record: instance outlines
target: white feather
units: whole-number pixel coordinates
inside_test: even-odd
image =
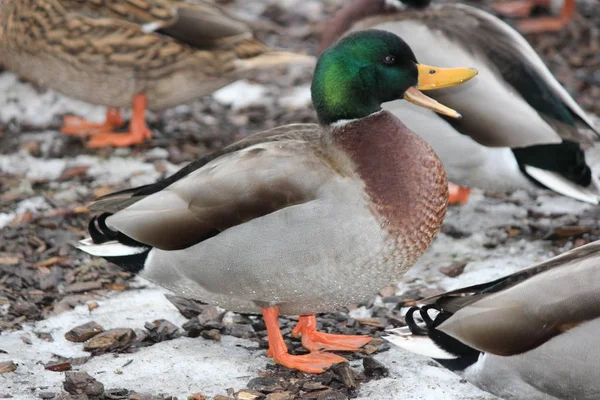
[[[154,21],[142,25],[141,28],[144,33],[150,33],[154,32],[162,27],[163,23],[162,22]]]
[[[588,203],[598,205],[600,199],[599,194],[587,189],[567,180],[567,179],[556,173],[531,166],[525,164],[525,171],[532,177],[550,189],[560,194]]]
[[[432,358],[437,359],[456,359],[456,356],[447,352],[435,344],[429,337],[414,335],[406,328],[398,328],[389,331],[387,331],[393,335],[387,336],[383,336],[384,339],[393,344],[410,352]]]
[[[87,238],[80,241],[75,247],[91,255],[102,257],[115,257],[139,254],[147,250],[147,247],[137,247],[125,245],[116,241],[112,241],[99,244],[94,244],[90,238]]]

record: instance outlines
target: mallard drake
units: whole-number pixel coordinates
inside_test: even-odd
[[[275,51],[255,38],[247,24],[233,18],[216,5],[204,0],[185,1],[166,0],[12,0],[0,2],[0,53],[7,68],[40,85],[54,89],[74,98],[109,107],[104,124],[95,124],[70,115],[65,118],[62,132],[66,134],[91,136],[88,147],[113,146],[125,146],[140,143],[152,136],[145,122],[145,109],[159,110],[174,106],[208,94],[238,79],[246,72],[269,65],[285,63],[316,61],[312,56]],[[132,104],[132,118],[128,134],[112,132],[124,123],[118,109]]]
[[[90,238],[84,239],[78,248],[93,255],[101,256],[176,293],[214,303],[226,309],[241,312],[262,312],[268,330],[269,350],[267,354],[280,364],[307,372],[321,372],[329,365],[346,359],[320,350],[356,350],[369,341],[370,337],[334,335],[317,332],[314,314],[366,300],[386,284],[396,281],[425,252],[441,225],[447,206],[447,184],[442,165],[429,145],[405,127],[396,117],[380,108],[380,104],[400,97],[456,118],[460,115],[417,91],[454,85],[472,78],[477,71],[467,68],[441,69],[418,64],[409,46],[393,33],[370,30],[350,35],[322,54],[317,64],[312,82],[312,99],[320,124],[291,124],[258,133],[192,163],[163,181],[98,198],[90,208],[104,212],[89,223]],[[289,356],[277,323],[278,313],[302,315],[293,334],[302,336],[302,344],[312,352],[301,356]]]
[[[327,26],[321,45],[322,49],[344,33],[345,28],[350,22],[354,22],[350,31],[373,28],[387,30],[403,37],[412,48],[419,59],[431,64],[445,66],[458,60],[463,65],[472,65],[479,70],[481,78],[456,88],[436,91],[433,98],[458,110],[463,114],[464,119],[451,121],[433,113],[398,101],[387,104],[383,107],[392,112],[412,130],[428,141],[443,162],[450,181],[463,186],[495,191],[508,191],[522,188],[527,189],[541,186],[581,201],[598,204],[600,191],[597,178],[592,174],[579,143],[589,143],[599,138],[600,131],[582,109],[553,76],[540,58],[522,36],[508,25],[492,15],[476,8],[461,4],[435,4],[423,10],[405,9],[390,11],[389,6],[394,2],[381,0],[379,11],[369,17],[359,12],[351,13],[340,11]],[[351,10],[363,9],[373,14],[372,0],[355,0],[344,9]],[[468,191],[450,199],[464,201]]]
[[[598,350],[598,336],[600,322],[600,240],[568,252],[532,267],[494,281],[451,291],[423,301],[420,306],[411,308],[406,315],[407,327],[393,329],[385,339],[407,350],[437,359],[442,365],[456,372],[475,385],[507,400],[528,399],[536,400],[563,399],[592,400],[600,398],[600,354]],[[422,317],[423,322],[415,322],[415,312]]]
[[[527,17],[537,6],[545,7],[551,9],[559,17],[550,17],[528,18],[518,23],[517,28],[524,33],[537,33],[553,31],[558,31],[567,25],[570,21],[575,11],[576,5],[574,0],[519,0],[493,4],[493,7],[496,12],[502,15],[516,17]]]

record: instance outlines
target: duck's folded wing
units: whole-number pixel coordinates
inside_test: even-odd
[[[190,46],[202,49],[233,49],[238,51],[237,47],[241,47],[240,51],[260,54],[268,47],[252,37],[253,33],[246,23],[231,16],[219,6],[208,1],[200,0],[182,0],[178,1],[168,0],[96,0],[90,1],[76,0],[81,9],[81,14],[99,20],[103,19],[111,21],[116,24],[127,23],[133,24],[138,31],[145,33],[158,32]],[[95,10],[91,14],[84,11],[86,9]]]
[[[172,175],[155,183],[114,192],[97,198],[89,205],[90,210],[104,212],[115,213],[150,195],[160,191],[206,165],[210,162],[219,158],[254,145],[265,143],[291,140],[312,143],[318,142],[321,132],[317,124],[289,124],[256,133],[221,149],[206,155],[190,163]]]
[[[452,317],[441,324],[438,329],[476,349],[494,354],[505,356],[522,353],[538,346],[557,335],[565,332],[595,318],[600,318],[600,242],[595,242],[571,251],[531,268],[493,282],[486,284],[451,292],[451,296],[438,299],[438,304],[445,304],[451,309],[453,301],[464,304]],[[478,300],[466,305],[464,297],[460,297],[460,292],[467,294],[471,292]]]
[[[191,172],[162,190],[145,196],[129,206],[108,217],[106,221],[108,226],[139,242],[165,250],[182,249],[198,243],[236,225],[253,222],[252,220],[281,209],[311,201],[317,198],[321,187],[333,179],[337,179],[336,172],[316,154],[312,142],[289,139],[257,144],[224,155]]]

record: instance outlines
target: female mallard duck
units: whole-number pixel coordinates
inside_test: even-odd
[[[437,91],[434,96],[437,100],[460,111],[464,118],[459,121],[451,121],[426,110],[417,109],[406,103],[394,102],[384,106],[405,123],[409,128],[429,142],[444,164],[449,180],[460,185],[498,191],[505,191],[542,186],[569,197],[595,204],[600,201],[597,178],[592,175],[580,145],[598,139],[600,132],[586,114],[554,77],[525,39],[509,26],[497,18],[481,10],[461,4],[434,5],[422,10],[386,11],[392,1],[376,0],[380,5],[379,11],[373,11],[373,0],[354,0],[334,17],[324,33],[321,49],[330,44],[353,23],[351,31],[372,28],[387,30],[403,37],[412,48],[419,59],[430,64],[444,66],[454,62],[473,66],[479,70],[481,79],[472,81],[458,88]],[[452,198],[451,202],[463,200],[466,192]],[[370,12],[373,16],[364,18],[365,12]]]
[[[570,21],[575,11],[576,5],[574,0],[518,0],[494,4],[493,7],[496,12],[503,15],[517,17],[526,17],[538,6],[550,8],[553,13],[558,15],[558,17],[527,18],[517,24],[517,28],[524,33],[536,33],[554,31],[558,31],[567,25]]]
[[[394,329],[386,339],[410,351],[437,359],[444,366],[462,375],[473,384],[507,400],[539,400],[562,399],[595,400],[600,398],[600,354],[598,345],[600,322],[600,240],[575,249],[530,268],[494,281],[452,291],[423,301],[424,306],[411,308],[406,316],[408,327]],[[422,317],[425,326],[414,321],[415,311]],[[431,309],[439,311],[435,317]]]
[[[87,102],[108,106],[105,124],[94,124],[77,117],[66,117],[62,133],[91,136],[88,147],[98,147],[107,145],[124,146],[140,143],[152,136],[145,122],[145,109],[161,110],[207,94],[238,79],[242,73],[268,65],[290,62],[314,60],[313,57],[274,51],[255,38],[247,25],[229,16],[217,6],[207,1],[147,0],[0,0],[0,53],[4,65],[27,79]],[[133,101],[133,112],[128,134],[112,132],[123,124],[118,108],[128,106]]]
[[[242,312],[262,312],[268,329],[269,355],[280,364],[308,372],[322,372],[325,367],[346,359],[319,350],[356,350],[371,339],[364,336],[338,336],[317,332],[314,313],[334,309],[369,298],[385,285],[396,281],[421,256],[439,230],[447,205],[447,184],[442,166],[432,149],[391,114],[381,109],[381,103],[401,98],[456,118],[460,115],[417,91],[455,85],[472,78],[477,71],[467,68],[440,69],[418,64],[409,46],[393,33],[371,30],[348,36],[320,56],[313,78],[312,99],[320,124],[292,124],[258,133],[186,166],[176,174],[154,184],[119,192],[97,199],[91,209],[105,212],[89,223],[90,238],[81,241],[81,250],[103,257],[174,292],[213,303],[230,310]],[[302,335],[303,345],[313,352],[305,356],[289,356],[277,323],[278,313],[302,315],[294,334]]]

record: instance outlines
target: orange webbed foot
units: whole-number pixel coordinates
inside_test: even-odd
[[[300,317],[298,323],[291,334],[295,337],[301,336],[303,347],[313,352],[324,351],[351,351],[353,352],[360,351],[360,348],[372,340],[371,336],[361,335],[348,335],[330,334],[317,331],[316,318],[314,315],[305,315]]]
[[[70,115],[65,116],[63,119],[63,126],[61,129],[61,133],[66,135],[83,136],[88,136],[105,132],[109,132],[121,127],[124,123],[119,110],[117,109],[107,109],[105,122],[101,123],[97,123],[91,122],[83,118]]]
[[[269,346],[267,353],[275,362],[286,367],[308,373],[321,373],[334,364],[348,361],[344,358],[334,354],[323,352],[313,352],[303,355],[290,355],[283,339],[278,322],[279,309],[277,306],[262,309],[262,313],[266,324]]]
[[[126,133],[121,133],[105,132],[92,135],[86,146],[90,148],[96,148],[108,146],[119,147],[123,147],[135,145],[143,143],[152,137],[151,130],[144,125],[143,127],[136,129],[132,126],[130,132]]]
[[[134,97],[133,102],[133,106],[132,117],[128,133],[115,133],[111,131],[100,132],[92,135],[90,140],[86,145],[90,148],[95,148],[107,146],[122,147],[140,144],[144,142],[152,137],[152,132],[147,126],[145,120],[145,113],[147,101],[145,94],[139,94]]]
[[[448,183],[449,199],[449,204],[457,204],[464,205],[467,203],[471,190],[470,188],[463,187],[452,183]]]
[[[335,354],[324,352],[312,352],[308,354],[300,355],[291,355],[286,351],[281,353],[277,353],[269,349],[267,355],[272,358],[275,362],[288,368],[298,370],[303,372],[317,374],[322,373],[333,365],[338,363],[347,362],[347,359],[344,358]]]

